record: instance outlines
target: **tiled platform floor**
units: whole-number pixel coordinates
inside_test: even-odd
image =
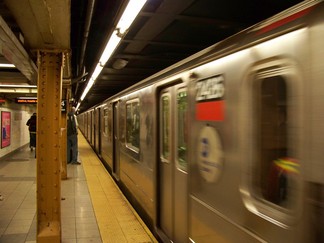
[[[111,177],[105,170],[91,148],[82,135],[79,135],[79,150],[82,165],[67,165],[68,179],[61,181],[61,218],[62,233],[61,242],[66,243],[84,243],[92,242],[97,243],[101,242],[106,243],[135,242],[157,242],[156,240],[121,193]],[[27,243],[36,242],[36,160],[34,157],[34,151],[30,151],[27,146],[13,155],[0,161],[0,243]]]

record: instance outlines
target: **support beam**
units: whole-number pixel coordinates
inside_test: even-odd
[[[30,58],[27,52],[6,23],[0,15],[0,43],[1,49],[0,47],[0,52],[10,63],[14,64],[19,71],[30,81],[30,84],[36,84],[36,79],[37,69],[35,64]]]
[[[37,158],[37,243],[49,242],[56,243],[61,242],[61,175],[60,171],[61,167],[60,146],[61,127],[60,123],[61,119],[62,74],[63,53],[58,51],[38,51],[38,93],[37,116],[37,148],[36,152]]]

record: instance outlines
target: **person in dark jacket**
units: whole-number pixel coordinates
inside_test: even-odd
[[[32,152],[35,147],[36,149],[36,130],[37,120],[36,113],[33,113],[33,114],[29,119],[26,124],[29,128],[27,129],[29,129],[30,139],[30,148]]]
[[[72,107],[72,110],[68,113],[67,124],[67,163],[76,164],[81,164],[78,160],[78,125],[77,120],[75,114],[75,107]]]

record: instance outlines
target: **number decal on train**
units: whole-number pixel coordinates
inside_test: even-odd
[[[224,78],[222,75],[218,75],[211,78],[206,79],[198,81],[196,85],[197,92],[196,97],[196,101],[199,102],[208,100],[223,99],[224,95],[225,95]]]
[[[196,119],[203,121],[224,121],[224,107],[225,85],[225,80],[223,75],[218,75],[207,79],[201,80],[196,83],[196,91],[197,89],[196,98]]]

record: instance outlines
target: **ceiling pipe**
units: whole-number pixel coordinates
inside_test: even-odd
[[[86,18],[85,22],[85,26],[83,35],[83,39],[80,57],[79,69],[83,70],[83,74],[85,73],[85,69],[83,68],[84,62],[84,57],[88,39],[89,32],[91,24],[93,13],[94,8],[95,0],[89,0],[88,2]],[[77,82],[75,91],[75,95],[76,95],[78,90],[79,82]],[[81,75],[83,76],[82,73]]]

